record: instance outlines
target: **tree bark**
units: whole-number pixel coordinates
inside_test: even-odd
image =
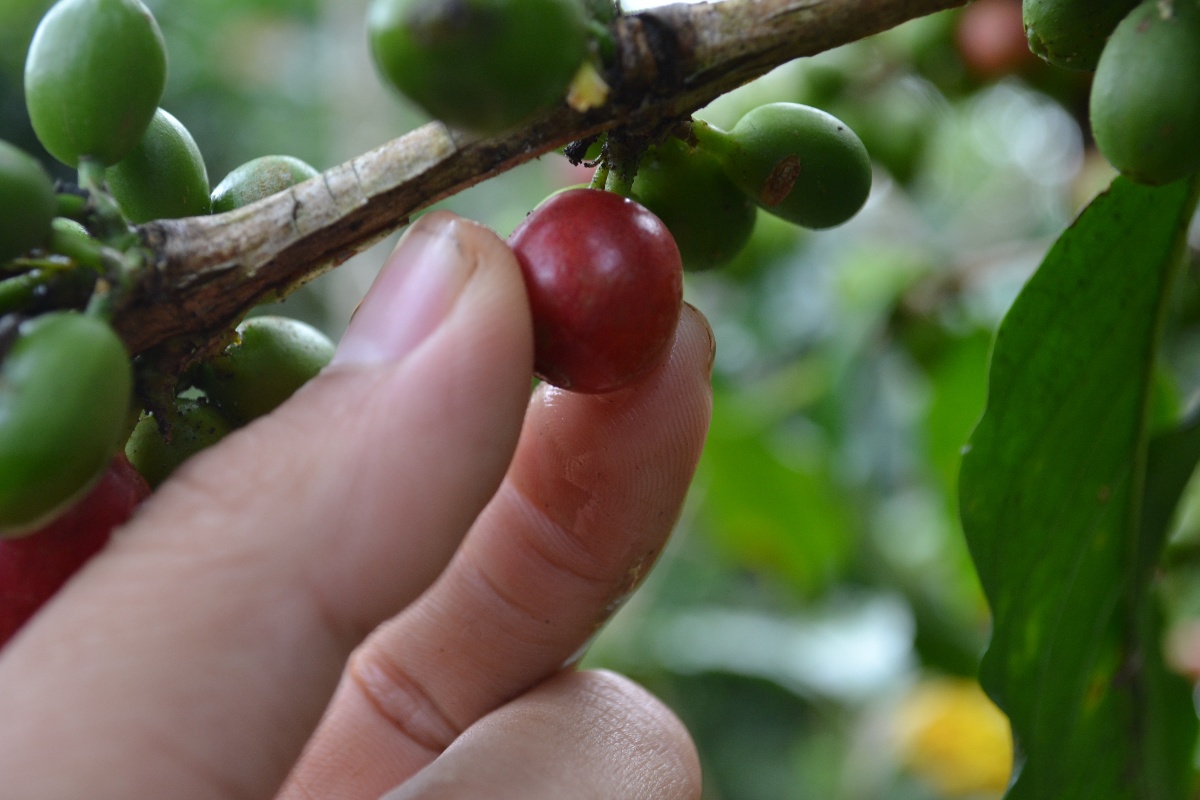
[[[140,229],[154,260],[132,289],[119,298],[113,323],[135,355],[167,343],[172,355],[156,360],[182,363],[262,301],[279,298],[404,225],[413,214],[439,200],[575,140],[611,129],[633,137],[660,135],[715,98],[795,58],[812,55],[881,32],[906,21],[962,4],[966,0],[726,0],[716,3],[676,4],[618,18],[611,27],[616,45],[614,58],[604,71],[611,90],[604,105],[582,112],[562,105],[518,130],[481,139],[433,122],[284,192],[223,215],[151,222]]]

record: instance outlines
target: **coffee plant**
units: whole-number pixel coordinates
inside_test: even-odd
[[[1186,799],[1196,796],[1197,717],[1192,698],[1200,670],[1193,476],[1200,454],[1194,349],[1200,310],[1192,240],[1200,172],[1200,0],[959,0],[728,0],[627,11],[602,0],[368,0],[360,46],[393,96],[434,120],[322,172],[295,156],[258,154],[211,187],[204,142],[169,112],[172,29],[156,20],[189,5],[125,0],[28,0],[4,22],[30,21],[19,78],[30,136],[0,146],[0,648],[179,465],[231,432],[274,410],[330,362],[334,344],[312,325],[261,311],[406,225],[415,214],[542,157],[573,166],[569,188],[515,209],[509,244],[522,268],[534,321],[536,377],[562,390],[604,395],[648,374],[665,356],[687,291],[717,319],[731,307],[776,308],[776,328],[758,317],[716,327],[718,344],[753,366],[738,371],[719,359],[714,382],[718,409],[700,479],[715,552],[816,598],[835,582],[883,586],[906,602],[921,666],[946,678],[905,694],[899,761],[922,778],[921,791],[881,790],[869,775],[841,776],[826,796]],[[973,130],[1000,165],[987,175],[966,173],[936,125],[965,108],[982,115],[990,101],[1004,118],[1037,115],[1084,126],[1097,151],[1086,174],[1101,176],[1078,214],[1037,231],[1039,263],[991,331],[968,308],[973,275],[930,270],[952,247],[906,248],[898,230],[935,229],[964,253],[974,217],[999,217],[989,194],[1019,163],[1069,137],[1006,141],[993,130]],[[717,777],[714,797],[767,797],[784,760],[853,759],[826,741],[796,755],[773,744],[797,701],[736,684],[762,716],[731,719],[696,706],[682,712]],[[916,372],[929,379],[929,467],[921,479],[892,452],[885,397]],[[923,563],[897,557],[885,536],[908,513],[949,531]],[[805,247],[816,261],[837,244],[857,257],[840,276],[795,286],[783,265]],[[898,210],[873,251],[847,233],[874,205]],[[750,736],[758,760],[730,780],[721,740]],[[859,324],[830,335],[829,285],[839,282]],[[700,636],[745,633],[748,620],[710,615]],[[773,678],[775,668],[729,660],[694,667]],[[672,591],[695,597],[709,576],[694,564]],[[666,648],[656,665],[687,673],[683,649]],[[757,342],[786,341],[771,358],[758,358]],[[898,196],[924,197],[921,214],[897,205]],[[731,594],[770,591],[727,580]],[[1037,204],[1010,203],[1012,217]]]

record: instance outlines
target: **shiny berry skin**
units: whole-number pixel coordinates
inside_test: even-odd
[[[395,88],[446,124],[488,134],[504,130],[549,108],[566,96],[568,87],[588,53],[588,27],[583,6],[576,0],[371,0],[367,24],[372,56],[383,77]]]
[[[319,171],[305,162],[291,156],[271,155],[257,158],[241,165],[228,174],[213,191],[211,197],[212,213],[223,213],[242,207],[280,192],[318,175]]]
[[[603,393],[623,387],[648,373],[665,355],[682,307],[682,264],[678,248],[663,222],[638,203],[611,192],[579,188],[555,194],[530,213],[507,240],[522,267],[534,322],[536,375],[550,384],[576,392]]]
[[[1121,21],[1105,44],[1092,82],[1089,105],[1091,126],[1097,148],[1117,170],[1136,181],[1157,186],[1185,178],[1200,169],[1200,148],[1196,147],[1200,131],[1200,107],[1195,88],[1200,78],[1200,5],[1193,1],[1165,6],[1155,0],[1146,0]]]
[[[332,341],[316,328],[299,320],[272,315],[248,318],[236,328],[238,339],[219,355],[202,365],[195,379],[196,384],[232,423],[240,425],[271,412],[316,375],[332,360],[335,347]]]
[[[0,649],[62,585],[108,542],[113,530],[128,520],[137,507],[150,493],[149,486],[121,454],[115,457],[98,483],[80,501],[50,524],[25,538],[0,540]]]
[[[86,493],[102,475],[125,434],[133,387],[133,374],[128,352],[116,332],[102,319],[75,311],[53,311],[27,320],[20,324],[17,338],[0,363],[0,538],[22,536],[41,528]]]
[[[867,200],[872,182],[871,160],[863,143],[846,124],[824,111],[802,104],[779,102],[760,106],[746,113],[728,133],[700,121],[694,123],[693,132],[701,148],[716,158],[734,183],[765,211],[810,229],[824,229],[843,224],[856,214]]]
[[[210,190],[206,167],[201,152],[189,131],[171,114],[160,108],[129,155],[106,170],[106,179],[110,190],[128,220],[138,224],[157,219],[174,219],[208,214],[210,210]]]
[[[1022,0],[1023,23],[1030,50],[1049,63],[1062,68],[1084,71],[1094,71],[1101,54],[1115,27],[1138,4],[1139,0]]]
[[[166,46],[156,20],[141,0],[58,0],[42,19],[27,52],[24,76],[25,95],[30,121],[40,142],[56,158],[69,166],[76,166],[81,157],[94,157],[107,167],[123,159],[134,149],[155,113],[166,84]]]
[[[0,139],[0,263],[17,256],[31,248],[41,244],[48,238],[57,208],[53,182],[39,163],[31,155]]]
[[[234,423],[209,401],[203,398],[177,397],[172,407],[163,412],[169,425],[169,434],[161,429],[157,417],[143,414],[125,445],[125,455],[152,487],[157,488],[180,465],[201,451],[217,443],[234,429]]]
[[[631,194],[667,225],[680,250],[685,269],[693,271],[707,270],[728,263],[745,246],[751,235],[757,219],[756,206],[724,173],[716,160],[675,137],[647,151],[639,167]]]

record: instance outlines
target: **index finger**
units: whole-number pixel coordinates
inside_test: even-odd
[[[686,307],[668,361],[632,388],[597,397],[544,388],[530,404],[515,457],[501,488],[479,518],[444,574],[418,602],[378,629],[355,654],[323,722],[284,791],[284,797],[374,798],[424,766],[476,720],[551,675],[576,653],[652,566],[678,516],[706,435],[711,409],[712,334],[699,311]]]

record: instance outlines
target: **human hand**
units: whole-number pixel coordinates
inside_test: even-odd
[[[707,431],[712,337],[700,314],[686,307],[668,361],[634,386],[608,395],[584,397],[541,386],[530,399],[531,325],[518,265],[495,234],[443,212],[415,222],[359,309],[330,368],[275,411],[187,463],[0,654],[0,767],[6,798],[357,797],[690,798],[700,794],[696,754],[680,722],[646,692],[618,676],[562,669],[647,571],[676,518]]]

